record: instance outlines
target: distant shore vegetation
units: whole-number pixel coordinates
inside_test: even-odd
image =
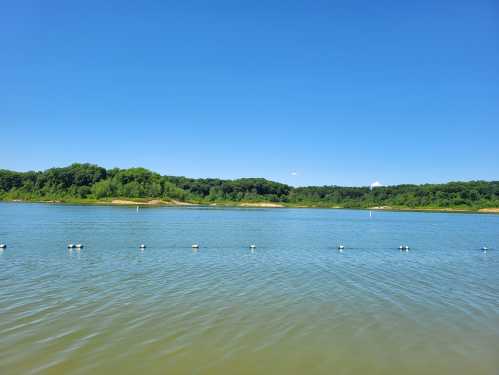
[[[187,202],[201,204],[240,204],[246,202],[268,202],[290,206],[356,208],[437,209],[452,209],[475,210],[499,207],[499,181],[450,182],[445,184],[401,185],[371,188],[365,187],[318,186],[295,187],[261,178],[246,178],[227,180],[211,178],[203,179],[160,175],[144,168],[107,169],[91,164],[73,164],[67,167],[48,169],[44,171],[17,172],[8,170],[0,170],[0,200],[48,201],[90,203],[123,198],[135,200],[158,199],[165,201]]]

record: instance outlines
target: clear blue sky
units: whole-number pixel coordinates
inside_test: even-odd
[[[35,170],[78,162],[92,162],[108,167],[143,166],[163,174],[230,178],[260,176],[296,185],[318,184],[367,185],[376,180],[386,184],[434,182],[477,179],[499,180],[499,4],[496,0],[366,1],[158,1],[152,2],[98,1],[4,1],[0,13],[0,169]]]

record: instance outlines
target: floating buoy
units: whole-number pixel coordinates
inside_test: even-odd
[[[338,247],[338,250],[343,250],[344,249],[344,245],[338,245],[337,249]]]
[[[75,245],[71,243],[67,245],[67,248],[70,249],[75,248]]]
[[[6,244],[0,244],[0,249],[4,249],[8,247],[7,246]]]
[[[485,246],[484,246],[480,249],[485,252],[489,249]]]
[[[143,244],[142,244],[138,247],[141,249],[145,249],[147,247]]]
[[[250,246],[251,249],[255,249],[256,247],[257,246],[253,244],[251,245]]]
[[[399,249],[402,251],[405,251],[403,250],[408,251],[410,249],[408,245],[402,245],[398,247],[400,248]]]
[[[81,244],[77,244],[76,243],[75,248],[79,249],[85,247]]]
[[[199,247],[199,245],[197,244],[193,244],[191,247],[194,249],[198,249]]]

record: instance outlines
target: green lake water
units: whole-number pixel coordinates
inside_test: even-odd
[[[150,208],[90,206],[0,203],[0,242],[9,246],[0,253],[0,374],[296,374],[499,374],[499,215],[390,212],[374,212],[371,219],[368,211],[312,209]],[[83,249],[69,251],[66,247],[69,242],[85,244]],[[398,246],[408,244],[411,251],[401,252]],[[193,242],[201,245],[197,251],[191,248]],[[141,243],[148,245],[144,252],[138,248]],[[346,246],[342,253],[336,249],[339,244]],[[489,248],[487,254],[480,250],[483,245]]]

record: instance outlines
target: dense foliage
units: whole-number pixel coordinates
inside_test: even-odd
[[[484,181],[454,182],[443,184],[404,185],[371,188],[366,187],[315,186],[294,188],[287,185],[259,178],[245,178],[233,180],[209,179],[193,179],[184,177],[162,176],[143,168],[120,169],[116,168],[108,170],[98,166],[89,164],[75,164],[62,168],[52,168],[42,172],[19,172],[0,170],[0,199],[47,200],[67,201],[86,200],[98,200],[116,198],[149,198],[198,202],[279,202],[292,205],[306,205],[324,207],[357,207],[362,208],[378,206],[417,208],[466,208],[473,209],[489,207],[499,207],[499,181],[489,182]]]
[[[472,181],[470,182],[452,182],[445,184],[404,185],[377,187],[372,190],[368,187],[347,187],[331,186],[294,188],[290,195],[290,201],[297,203],[314,204],[321,206],[362,207],[377,207],[382,206],[416,208],[474,208],[499,207],[499,181],[488,182],[484,181]]]
[[[289,194],[291,188],[286,185],[259,178],[246,178],[234,180],[206,179],[191,179],[183,177],[162,176],[143,168],[118,169],[118,168],[107,170],[98,166],[87,164],[74,164],[68,167],[49,169],[43,172],[16,172],[5,170],[0,170],[0,199],[55,200],[60,200],[122,198],[155,198],[198,201],[284,201]]]

